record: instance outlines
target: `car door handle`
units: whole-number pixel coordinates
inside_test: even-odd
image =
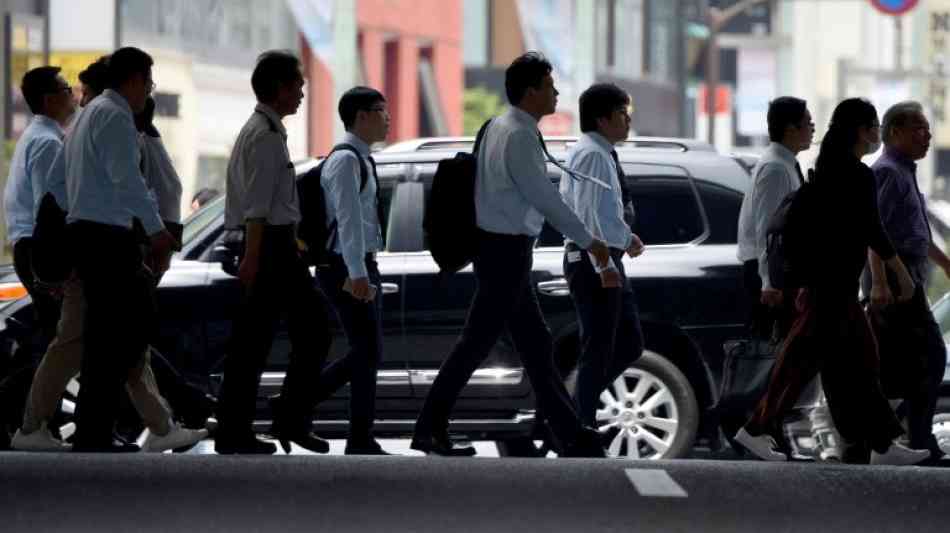
[[[541,282],[537,284],[537,287],[540,292],[545,295],[558,297],[569,296],[570,292],[568,284],[566,280],[562,278],[559,278],[554,280]]]
[[[391,294],[395,294],[399,292],[399,284],[385,282],[381,284],[382,290],[383,295]]]

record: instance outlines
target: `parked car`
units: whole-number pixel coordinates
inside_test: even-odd
[[[645,355],[603,394],[604,409],[598,417],[611,455],[654,459],[684,457],[698,441],[717,448],[720,442],[717,417],[709,410],[716,402],[723,358],[722,341],[741,335],[745,312],[741,289],[741,266],[736,258],[737,221],[743,194],[749,185],[749,175],[734,159],[719,154],[702,142],[671,139],[635,139],[617,151],[636,199],[637,232],[648,246],[644,255],[625,264],[637,292],[646,346]],[[437,162],[471,146],[472,138],[434,139],[393,146],[376,154],[388,247],[377,256],[382,277],[384,356],[378,375],[377,431],[380,436],[408,436],[441,362],[461,331],[476,283],[470,268],[450,276],[441,275],[426,246],[421,223]],[[182,248],[162,282],[157,297],[162,319],[159,336],[154,345],[190,380],[215,393],[240,292],[233,255],[223,243],[224,198],[220,197],[186,219]],[[522,366],[508,339],[502,338],[465,388],[454,409],[450,431],[481,440],[495,440],[504,455],[536,455],[534,399]],[[546,224],[536,247],[533,276],[542,309],[555,339],[555,358],[569,386],[578,353],[578,326],[562,269],[563,237]],[[270,417],[265,398],[278,392],[287,366],[290,347],[286,330],[281,328],[260,386],[256,427],[266,431]],[[2,359],[30,329],[29,297],[19,297],[0,305],[0,355]],[[347,388],[317,408],[314,430],[329,437],[342,437],[347,431]],[[547,144],[553,156],[562,160],[574,138],[551,138]],[[331,357],[342,356],[347,344],[340,333],[334,341]],[[296,166],[299,176],[318,164],[314,159]],[[551,182],[559,180],[560,170],[549,164]],[[0,281],[15,286],[15,275],[8,273]]]

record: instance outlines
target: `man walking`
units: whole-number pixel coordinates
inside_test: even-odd
[[[443,364],[433,384],[417,421],[411,446],[418,451],[442,455],[474,455],[474,448],[458,446],[449,440],[448,427],[451,410],[460,392],[506,328],[510,333],[536,394],[538,407],[557,439],[561,455],[604,457],[604,451],[594,430],[582,426],[553,360],[552,338],[540,309],[531,278],[534,244],[546,218],[581,248],[592,252],[598,265],[607,265],[610,251],[603,241],[594,238],[560,197],[548,178],[538,121],[544,116],[555,112],[557,99],[551,64],[538,53],[530,52],[516,59],[506,70],[506,92],[512,107],[489,125],[478,155],[475,191],[476,220],[479,231],[474,262],[477,287],[461,337]]]
[[[931,139],[930,125],[919,102],[908,101],[896,104],[885,112],[881,127],[884,150],[882,155],[872,166],[877,182],[881,221],[918,288],[909,302],[897,303],[894,296],[898,290],[892,273],[888,270],[878,283],[869,283],[871,276],[865,276],[865,292],[870,295],[872,324],[880,341],[882,386],[888,397],[905,397],[910,448],[931,450],[931,461],[944,456],[932,432],[932,423],[947,357],[941,331],[932,314],[924,291],[929,279],[929,261],[933,261],[946,275],[950,276],[950,259],[933,241],[927,214],[926,201],[917,184],[916,161],[926,157]],[[886,269],[878,256],[869,252],[870,267],[881,273]]]
[[[329,452],[329,444],[311,432],[318,380],[331,343],[325,297],[315,287],[313,277],[297,251],[296,228],[300,215],[294,170],[286,144],[287,135],[281,119],[297,112],[303,97],[304,79],[299,59],[287,52],[270,51],[260,55],[250,81],[259,103],[238,136],[228,165],[227,180],[226,228],[244,233],[244,255],[237,272],[246,293],[234,323],[221,393],[216,451],[223,454],[273,454],[275,445],[256,439],[252,428],[259,382],[276,333],[281,312],[287,313],[292,355],[280,396],[274,402],[272,432],[287,453],[291,442],[317,453]]]
[[[626,277],[622,259],[625,252],[632,258],[642,254],[644,246],[624,217],[625,179],[614,145],[626,139],[630,129],[629,96],[614,84],[597,84],[582,92],[579,102],[582,135],[567,157],[567,168],[581,176],[593,176],[611,185],[609,190],[587,180],[578,179],[566,171],[561,174],[560,191],[564,200],[575,212],[595,238],[602,239],[610,248],[611,261],[606,268],[598,268],[589,253],[582,251],[573,241],[567,240],[564,261],[564,269],[580,325],[581,351],[577,367],[577,381],[575,393],[579,416],[584,424],[593,426],[601,393],[607,385],[615,380],[642,354],[643,340],[634,290]],[[622,430],[614,441],[617,454],[625,436]]]
[[[375,254],[385,248],[378,180],[374,161],[370,154],[370,145],[385,140],[389,129],[389,117],[386,100],[379,91],[366,87],[356,87],[344,93],[337,108],[346,130],[342,143],[329,155],[323,166],[320,183],[325,192],[328,225],[331,229],[329,243],[329,264],[318,272],[321,284],[333,302],[350,347],[349,353],[328,366],[321,375],[320,384],[323,400],[346,384],[350,383],[350,428],[345,454],[387,455],[372,436],[375,410],[377,368],[382,358],[382,305],[381,280]]]
[[[33,274],[32,261],[33,234],[35,219],[43,194],[46,177],[63,143],[64,129],[77,107],[70,87],[60,74],[60,68],[47,66],[32,69],[23,76],[21,87],[23,97],[34,116],[22,134],[15,148],[4,193],[4,208],[6,220],[7,240],[13,247],[14,268],[18,277],[30,295],[41,335],[38,350],[42,352],[55,334],[56,324],[59,317],[59,302],[47,291],[38,286]]]
[[[151,293],[152,276],[167,269],[175,242],[164,226],[138,165],[139,153],[133,115],[144,110],[146,100],[153,87],[151,72],[153,59],[140,49],[130,47],[117,50],[108,62],[109,88],[86,107],[78,119],[64,149],[68,206],[67,221],[73,248],[73,259],[78,277],[83,284],[85,300],[84,346],[81,367],[83,382],[80,390],[74,451],[118,451],[111,440],[119,394],[129,374],[144,353],[155,321]],[[149,237],[151,271],[145,264],[138,233],[133,229],[137,222]],[[121,450],[135,449],[121,446]]]

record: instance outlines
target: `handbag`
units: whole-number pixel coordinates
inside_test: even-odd
[[[740,414],[744,415],[752,411],[767,390],[770,378],[778,353],[778,344],[774,339],[750,338],[726,341],[723,346],[725,355],[719,399],[717,406],[720,412]]]

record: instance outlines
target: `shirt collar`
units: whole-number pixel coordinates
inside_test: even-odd
[[[255,111],[260,112],[270,119],[270,122],[276,127],[278,131],[283,137],[287,138],[287,133],[280,117],[274,109],[268,105],[263,103],[258,103],[255,108]]]
[[[894,148],[889,146],[884,146],[883,156],[890,159],[914,172],[916,171],[917,165],[913,160]]]
[[[616,148],[601,134],[598,132],[592,131],[583,133],[581,137],[584,138],[589,139],[589,143],[599,147],[609,153]]]
[[[510,113],[513,118],[519,122],[521,122],[537,128],[538,124],[538,120],[527,112],[516,106],[512,106],[510,109]]]
[[[32,122],[46,129],[52,130],[61,140],[66,133],[60,124],[51,118],[45,115],[34,115]]]
[[[776,142],[770,142],[770,148],[775,155],[780,158],[793,165],[797,164],[797,160],[795,154],[783,144]]]
[[[134,114],[127,99],[117,92],[110,88],[105,90],[101,95],[112,102],[134,118]]]
[[[358,136],[350,132],[346,132],[343,138],[343,143],[353,145],[358,151],[358,152],[364,156],[369,156],[371,153],[370,146]]]

